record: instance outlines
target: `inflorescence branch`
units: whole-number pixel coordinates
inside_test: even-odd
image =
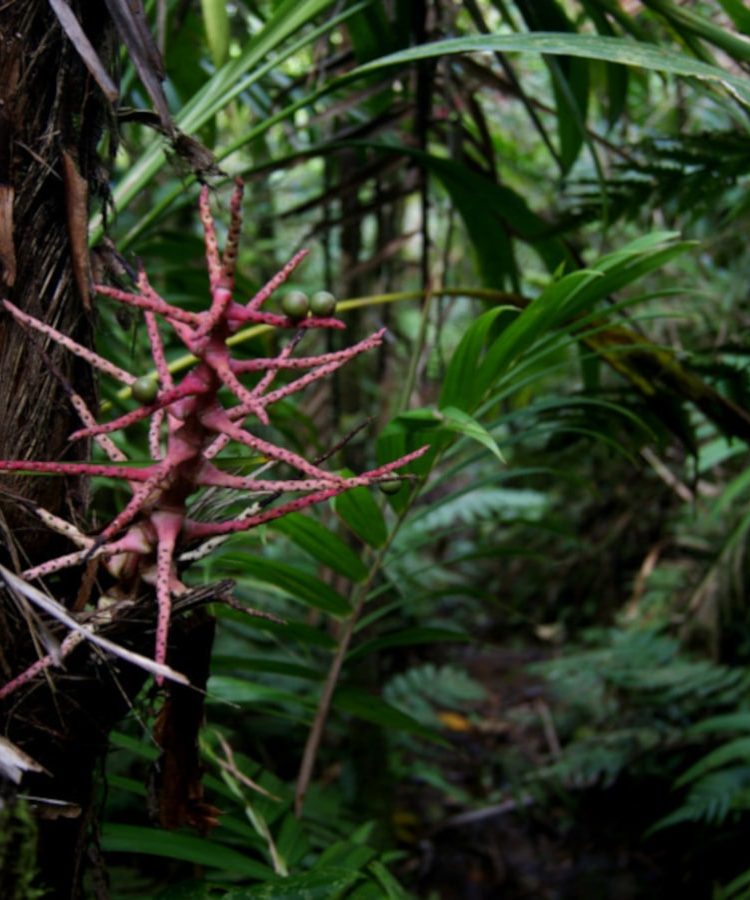
[[[336,371],[351,359],[382,344],[385,328],[344,350],[297,358],[291,356],[306,329],[344,329],[342,321],[328,315],[296,318],[262,311],[263,304],[285,281],[307,255],[302,250],[246,304],[237,303],[233,296],[241,214],[242,184],[238,181],[231,200],[229,232],[223,257],[219,253],[214,220],[210,211],[207,187],[200,193],[200,218],[204,231],[211,300],[208,310],[197,313],[184,311],[160,297],[140,270],[135,293],[97,284],[96,290],[118,302],[143,311],[155,370],[154,392],[137,409],[99,425],[81,397],[71,392],[71,400],[83,426],[71,435],[72,440],[93,437],[108,456],[110,463],[0,461],[0,471],[108,477],[128,482],[132,495],[128,503],[98,535],[89,538],[71,526],[67,534],[80,549],[36,566],[22,574],[29,581],[99,557],[118,584],[107,593],[127,597],[141,581],[155,586],[158,608],[155,655],[156,664],[165,663],[172,597],[185,591],[176,564],[188,542],[245,531],[355,488],[393,479],[396,471],[421,456],[426,447],[358,476],[346,478],[315,465],[295,452],[254,435],[245,420],[252,415],[262,424],[269,424],[268,407]],[[189,498],[204,486],[271,495],[270,503],[283,492],[303,495],[230,521],[194,522],[188,515]],[[294,479],[265,479],[227,474],[210,462],[232,440],[276,462],[285,464],[300,474]],[[227,339],[247,324],[265,324],[297,331],[291,341],[273,358],[233,360]],[[31,328],[89,362],[94,367],[136,390],[138,378],[2,299],[2,306],[24,327]],[[128,459],[107,435],[148,418],[150,465],[127,465]],[[166,323],[198,361],[177,383],[168,369],[158,318]],[[54,662],[50,654],[0,689],[0,700]],[[270,387],[281,371],[305,373],[272,391]],[[80,643],[74,634],[62,641],[60,658]],[[65,522],[40,511],[50,526],[65,534]],[[218,394],[224,387],[238,402],[224,407]],[[256,385],[247,387],[240,379],[249,373],[262,373]]]

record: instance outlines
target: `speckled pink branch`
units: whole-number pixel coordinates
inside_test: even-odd
[[[20,687],[48,668],[61,662],[77,646],[84,640],[84,636],[77,632],[71,632],[61,643],[57,654],[48,654],[40,658],[22,673],[4,685],[0,689],[0,701],[8,696]]]
[[[252,403],[241,404],[230,412],[230,416],[233,420],[242,419],[256,411],[256,398],[260,398],[277,375],[278,369],[269,369],[261,378],[258,383],[251,391]],[[214,458],[232,439],[226,434],[222,434],[207,447],[204,454],[205,459]],[[300,330],[295,335],[279,353],[278,359],[283,361],[289,358],[304,335]]]
[[[8,471],[64,475],[105,476],[129,481],[144,482],[148,480],[153,467],[140,468],[107,464],[67,462],[27,461],[10,461],[0,460],[0,472]]]
[[[261,439],[231,422],[226,413],[220,409],[213,409],[201,419],[204,424],[214,431],[228,435],[232,439],[254,450],[271,459],[285,463],[308,475],[312,478],[326,480],[337,484],[341,479],[313,465],[297,454],[284,448],[279,447]]]
[[[373,334],[350,347],[317,356],[299,357],[293,358],[280,355],[275,358],[259,358],[247,360],[231,360],[231,367],[236,374],[260,371],[268,372],[282,370],[295,370],[312,368],[341,360],[345,362],[357,355],[381,345],[386,329],[383,328]]]
[[[133,294],[107,285],[95,284],[94,287],[97,293],[109,297],[127,305],[144,310],[149,310],[188,325],[194,324],[200,318],[197,314],[182,310],[169,304],[157,295],[152,288],[152,293]],[[140,283],[139,288],[143,289]]]
[[[192,380],[188,383],[184,382],[180,385],[162,393],[154,402],[142,406],[108,422],[77,430],[70,435],[70,441],[110,433],[127,427],[150,416],[159,410],[167,408],[179,400],[205,392],[206,388]]]
[[[328,500],[358,485],[350,483],[358,479],[348,479],[333,487],[319,490],[242,520],[219,522],[196,522],[188,519],[183,526],[183,535],[188,540],[232,534],[251,529],[288,514]],[[430,447],[426,445],[397,460],[379,467],[367,474],[368,481],[374,481],[421,457]]]

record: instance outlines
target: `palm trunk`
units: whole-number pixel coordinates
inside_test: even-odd
[[[85,223],[88,196],[103,178],[96,151],[109,113],[106,101],[54,16],[49,0],[17,0],[0,5],[0,295],[85,344],[92,342],[92,320],[84,305],[85,281],[74,275],[75,218]],[[67,811],[81,814],[31,822],[0,785],[0,828],[6,845],[13,839],[13,853],[0,841],[0,882],[3,898],[28,897],[29,865],[16,866],[12,857],[36,861],[37,883],[44,886],[45,896],[65,898],[80,896],[93,773],[105,743],[107,722],[98,719],[101,686],[84,681],[64,694],[43,687],[0,704],[0,732],[41,763],[50,772],[24,784],[24,790],[71,804]],[[62,385],[65,379],[90,401],[93,397],[93,381],[88,367],[51,343],[34,340],[5,315],[0,316],[0,458],[63,459],[86,454],[86,446],[69,446],[67,437],[76,423]],[[56,539],[23,509],[23,497],[69,518],[86,506],[85,484],[72,479],[3,477],[0,487],[0,561],[13,568],[56,554]],[[0,593],[0,678],[5,681],[24,668],[37,655],[26,622],[6,590]],[[114,43],[109,17],[101,0],[71,0],[70,7],[102,60],[111,59]],[[77,587],[68,580],[54,586],[59,601],[71,603]]]

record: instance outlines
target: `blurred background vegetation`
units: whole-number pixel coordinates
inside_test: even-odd
[[[335,292],[350,344],[385,323],[388,343],[315,391],[280,404],[272,425],[275,438],[313,459],[365,422],[334,463],[356,471],[428,441],[433,449],[414,469],[421,481],[386,498],[359,489],[331,504],[234,538],[190,570],[194,585],[232,577],[239,602],[279,616],[280,622],[221,606],[202,748],[208,799],[224,812],[211,835],[159,831],[149,823],[144,784],[155,751],[147,699],[115,735],[102,785],[102,841],[115,897],[339,898],[656,897],[736,898],[750,895],[746,837],[750,805],[750,639],[747,585],[750,512],[748,355],[750,14],[742,0],[360,0],[156,0],[145,5],[167,66],[165,89],[176,124],[211,149],[225,176],[209,176],[219,220],[226,224],[231,180],[239,174],[247,182],[238,288],[247,297],[303,245],[312,251],[290,287]],[[194,176],[149,123],[150,101],[123,50],[121,121],[107,219],[91,223],[95,243],[106,233],[126,259],[141,258],[161,293],[189,308],[203,308],[207,292]],[[145,335],[100,297],[99,349],[128,368],[150,367]],[[265,356],[276,335],[256,330],[240,337],[242,353]],[[102,487],[93,498],[102,522],[118,500]],[[338,335],[312,337],[306,352],[340,347]],[[147,455],[145,434],[127,437],[132,455]]]

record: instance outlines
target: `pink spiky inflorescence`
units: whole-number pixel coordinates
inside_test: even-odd
[[[356,356],[382,344],[384,329],[345,349],[316,356],[292,357],[303,331],[316,328],[343,329],[345,324],[333,317],[309,317],[299,320],[263,311],[263,304],[303,260],[307,252],[301,251],[246,304],[237,303],[233,297],[241,214],[242,183],[238,181],[231,202],[229,231],[223,258],[219,253],[206,187],[200,193],[200,216],[204,231],[211,300],[209,308],[201,313],[186,312],[159,297],[142,270],[137,277],[137,294],[98,284],[97,292],[143,312],[159,388],[154,400],[105,424],[98,424],[78,394],[70,397],[83,425],[71,438],[93,438],[111,460],[110,464],[47,462],[0,461],[0,471],[79,475],[103,475],[128,482],[133,497],[95,538],[69,534],[80,549],[23,572],[25,579],[38,578],[99,556],[118,581],[130,585],[140,580],[154,585],[158,607],[155,662],[165,662],[172,596],[185,590],[178,576],[176,560],[187,541],[237,533],[329,499],[349,489],[392,479],[396,471],[423,454],[426,447],[360,475],[346,479],[252,433],[244,422],[250,415],[267,425],[270,406],[330,374]],[[187,500],[201,487],[224,488],[276,496],[290,492],[303,495],[228,521],[200,522],[190,519]],[[297,479],[276,480],[230,475],[210,462],[231,440],[245,446],[274,462],[283,463],[300,473]],[[234,360],[227,339],[244,326],[262,324],[295,330],[295,336],[273,359]],[[137,378],[4,300],[1,304],[18,322],[45,335],[111,377],[132,387]],[[128,459],[107,435],[144,419],[149,419],[149,446],[152,462],[146,466],[121,465]],[[168,368],[157,317],[163,318],[198,362],[176,383]],[[0,700],[51,663],[49,656],[0,689]],[[290,382],[269,390],[279,372],[304,373]],[[218,398],[223,387],[238,401],[226,408]],[[248,373],[263,373],[254,387],[245,386],[241,379]],[[69,650],[78,642],[71,640],[62,649]]]

